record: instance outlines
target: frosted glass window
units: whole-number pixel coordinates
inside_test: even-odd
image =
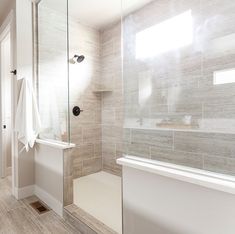
[[[136,36],[136,58],[139,59],[150,57],[169,51],[174,50],[178,48],[186,46],[191,44],[193,39],[192,26],[192,17],[191,10],[188,11],[167,20],[137,33]]]
[[[235,83],[235,69],[230,69],[232,70],[227,70],[215,71],[214,74],[214,82],[213,80],[214,85],[226,84],[231,83]]]

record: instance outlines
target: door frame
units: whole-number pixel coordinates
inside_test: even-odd
[[[11,77],[11,124],[12,126],[11,141],[12,173],[12,194],[15,195],[16,176],[17,174],[15,170],[17,169],[16,164],[16,159],[18,156],[17,138],[14,129],[15,124],[14,123],[17,101],[17,87],[16,78],[13,74]],[[14,10],[11,10],[7,17],[5,19],[3,23],[0,28],[0,41],[3,41],[5,37],[9,34],[10,34],[10,50],[11,64],[10,66],[11,68],[9,72],[14,69],[16,65],[15,57],[15,48],[16,50],[15,41],[16,34],[15,32],[16,28],[15,27],[15,14]],[[2,157],[0,159],[1,160],[0,164],[1,168],[0,170],[1,174],[0,176],[6,176],[6,171],[2,168],[4,167],[3,162],[4,162],[3,155],[3,147],[1,147],[1,153]],[[2,144],[2,126],[0,126],[0,135],[1,133],[0,140],[0,144]],[[2,125],[2,110],[0,107],[0,119]],[[0,82],[2,82],[1,73],[0,74]],[[2,100],[2,96],[0,96],[0,100]]]
[[[0,166],[1,164],[0,171],[0,177],[5,178],[7,175],[7,158],[5,144],[5,139],[6,135],[4,133],[3,125],[7,123],[4,122],[5,110],[6,106],[5,103],[6,99],[4,90],[5,86],[4,85],[6,81],[7,78],[11,79],[10,75],[10,73],[8,77],[5,73],[6,72],[7,73],[4,61],[5,52],[3,55],[3,51],[2,51],[4,43],[9,43],[10,39],[11,41],[10,34],[10,29],[9,24],[0,35],[0,72],[1,96],[0,98],[1,102],[1,109],[0,113],[1,115],[0,119],[1,137],[1,149]],[[6,52],[10,52],[11,50],[11,43],[10,41],[9,51],[4,51]],[[12,86],[12,82],[10,79],[10,87]],[[10,65],[9,70],[11,69],[11,61],[10,61]],[[2,74],[1,70],[4,70],[4,74]],[[10,53],[9,57],[11,60],[11,55]],[[1,60],[3,57],[3,61]]]

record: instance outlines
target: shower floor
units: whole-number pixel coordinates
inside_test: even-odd
[[[102,172],[95,173],[93,174],[76,179],[73,181],[74,185],[74,204],[88,213],[118,233],[122,233],[122,215],[121,192],[121,178],[119,177],[102,171]]]

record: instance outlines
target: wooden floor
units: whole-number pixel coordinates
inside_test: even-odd
[[[72,233],[81,234],[72,227],[65,221],[57,215],[52,211],[39,215],[39,214],[28,204],[38,199],[36,197],[32,197],[19,201],[16,200],[11,194],[11,184],[10,177],[4,179],[0,179],[0,233],[3,234],[23,234],[52,233],[58,234],[67,233]]]

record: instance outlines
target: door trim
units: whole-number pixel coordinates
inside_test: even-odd
[[[17,176],[17,167],[16,165],[18,156],[18,152],[17,137],[15,131],[13,130],[15,125],[14,122],[17,103],[17,86],[16,79],[12,74],[11,81],[11,109],[12,107],[11,114],[11,119],[12,127],[11,142],[12,164],[12,193],[15,197],[15,190],[17,179],[16,174]],[[11,69],[9,70],[13,70],[16,66],[16,59],[15,53],[16,49],[16,45],[15,41],[16,35],[15,30],[16,32],[15,19],[15,14],[14,10],[11,10],[10,12],[3,23],[0,28],[0,41],[2,41],[6,35],[6,34],[10,33],[11,47]],[[0,118],[2,124],[2,115]],[[2,136],[2,128],[1,130],[1,138]],[[1,143],[2,145],[2,141],[1,139]],[[0,165],[2,167],[1,162]]]
[[[1,61],[0,68],[1,66],[0,73],[0,82],[1,86],[0,91],[1,96],[0,98],[1,102],[0,115],[1,113],[0,120],[1,135],[0,139],[1,145],[0,165],[0,176],[1,178],[5,178],[7,174],[6,171],[7,171],[7,167],[6,163],[7,161],[5,144],[5,139],[6,135],[4,133],[3,125],[7,123],[4,122],[5,111],[5,107],[6,107],[5,103],[6,99],[4,89],[3,87],[5,83],[7,78],[2,76],[3,75],[5,76],[6,74],[2,74],[2,67],[3,69],[4,71],[7,72],[5,67],[3,67],[7,64],[4,64],[4,58],[5,54],[3,54],[2,47],[4,44],[9,42],[10,39],[11,41],[10,34],[10,28],[8,25],[0,35],[0,63]],[[11,51],[11,45],[10,43],[9,51],[4,51],[7,52],[7,53]],[[11,69],[11,60],[10,62],[10,67],[6,69]],[[11,55],[9,55],[10,60],[11,59]],[[10,79],[10,81],[12,87],[12,82]]]

